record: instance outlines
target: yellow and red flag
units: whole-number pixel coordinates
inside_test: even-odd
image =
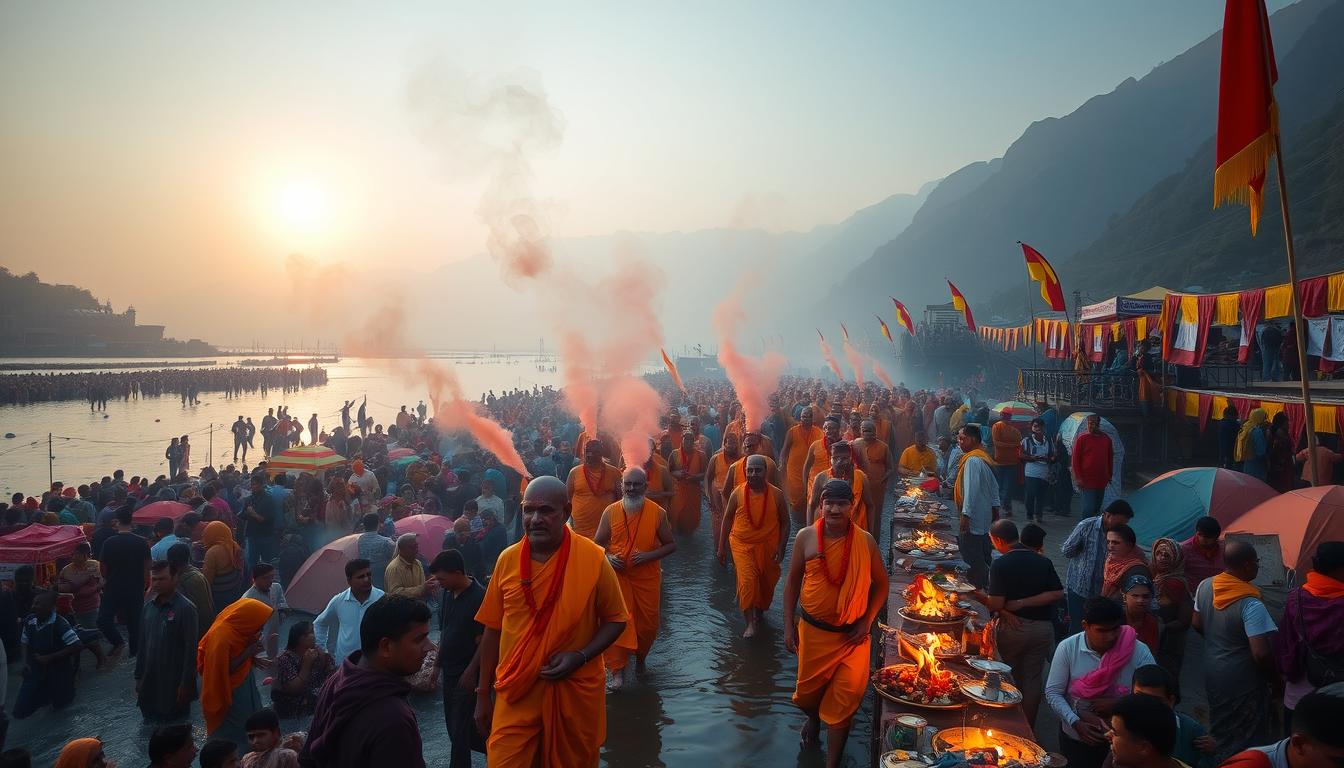
[[[880,316],[875,315],[880,325],[882,334],[888,341],[894,343],[894,340],[888,325],[882,320]]]
[[[671,377],[673,382],[679,390],[685,393],[686,389],[675,365],[666,352],[660,347],[663,361]]]
[[[952,303],[955,309],[962,313],[964,319],[967,327],[973,334],[976,330],[976,326],[968,302],[964,296],[950,280],[948,280],[952,298]]]
[[[1017,241],[1023,251],[1030,280],[1041,283],[1041,295],[1054,311],[1065,311],[1065,302],[1061,284],[1053,268],[1041,253],[1027,244]]]
[[[896,318],[898,323],[911,335],[915,335],[915,329],[910,315],[903,303],[893,297],[891,297],[896,309]]]
[[[1252,235],[1256,232],[1262,209],[1263,189],[1269,160],[1274,155],[1278,128],[1277,109],[1273,91],[1277,76],[1265,0],[1227,0],[1222,39],[1214,182],[1214,207],[1229,201],[1249,205]]]

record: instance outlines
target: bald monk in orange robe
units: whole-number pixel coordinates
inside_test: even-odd
[[[541,477],[529,482],[522,503],[525,537],[500,554],[476,620],[486,628],[479,647],[480,671],[474,720],[479,731],[486,737],[490,765],[502,768],[540,768],[544,766],[597,766],[606,731],[605,678],[601,655],[621,637],[628,620],[617,575],[600,546],[570,530],[564,523],[571,516],[565,484],[553,477]]]
[[[707,470],[708,458],[696,445],[696,436],[688,430],[680,436],[681,447],[672,453],[668,466],[675,485],[675,490],[670,510],[674,531],[685,534],[693,532],[698,528],[701,517],[704,478]]]
[[[724,491],[729,470],[733,464],[741,458],[738,437],[732,434],[725,434],[723,438],[723,448],[715,453],[709,463],[705,478],[705,492],[710,504],[711,522],[711,530],[715,540],[715,547],[717,552],[723,516],[726,505],[726,495]]]
[[[765,450],[765,444],[759,432],[747,432],[743,439],[743,457],[731,465],[728,470],[723,497],[726,505],[727,498],[731,491],[745,483],[745,459],[753,455],[760,455],[765,459],[767,467],[767,481],[777,486],[783,485],[778,466],[775,461]]]
[[[865,419],[861,426],[861,438],[853,445],[855,453],[864,458],[869,486],[869,495],[877,512],[873,517],[880,518],[880,514],[885,505],[886,489],[896,470],[896,459],[889,447],[881,438],[873,419]]]
[[[620,496],[620,471],[604,459],[602,442],[591,440],[585,446],[583,452],[583,463],[571,469],[567,479],[568,496],[572,511],[572,526],[577,533],[590,539],[595,535],[604,509]]]
[[[813,408],[809,406],[803,408],[800,414],[800,422],[789,429],[784,440],[780,461],[785,469],[785,489],[788,506],[795,521],[801,526],[805,515],[807,490],[807,476],[804,471],[809,452],[813,444],[824,439],[823,430],[815,425]]]
[[[872,498],[866,473],[854,466],[852,446],[844,441],[838,441],[832,446],[829,469],[816,473],[809,490],[808,524],[810,525],[816,520],[819,513],[821,498],[820,491],[827,482],[836,479],[842,479],[853,488],[853,496],[851,510],[852,519],[862,530],[869,531],[880,521],[876,519],[879,515],[869,514],[875,509]]]
[[[758,623],[770,605],[779,577],[790,527],[783,490],[767,482],[766,456],[751,456],[746,458],[745,471],[746,481],[731,493],[727,504],[717,551],[720,564],[727,566],[727,550],[731,550],[736,579],[738,604],[746,620],[746,628],[742,636],[746,640],[755,635]]]
[[[820,490],[822,515],[814,524],[799,531],[794,542],[784,596],[785,649],[798,655],[797,682],[792,701],[808,715],[801,734],[804,747],[816,745],[822,722],[827,726],[827,768],[837,768],[841,762],[853,715],[861,703],[870,677],[871,626],[887,598],[888,580],[874,538],[851,522],[853,489],[843,480],[831,480]]]
[[[623,476],[623,499],[606,508],[594,541],[605,549],[609,560],[618,577],[625,605],[630,618],[620,639],[604,653],[605,666],[612,674],[611,690],[618,690],[624,685],[626,668],[633,650],[636,660],[636,674],[645,672],[645,661],[659,630],[662,574],[660,560],[677,550],[671,526],[664,508],[646,498],[647,478],[643,470],[637,467],[626,470]]]

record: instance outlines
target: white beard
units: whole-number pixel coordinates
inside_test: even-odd
[[[644,506],[645,500],[645,496],[641,495],[633,498],[627,495],[622,498],[623,509],[629,514],[635,514],[641,512]]]

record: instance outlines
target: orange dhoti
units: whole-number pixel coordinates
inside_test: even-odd
[[[647,552],[659,547],[658,530],[666,513],[660,506],[646,499],[643,510],[632,518],[626,513],[622,501],[611,504],[607,511],[611,532],[606,554],[622,559],[625,568],[616,571],[624,603],[630,617],[620,638],[603,653],[606,668],[615,671],[625,669],[632,652],[639,660],[646,657],[655,641],[660,626],[661,566],[659,560],[634,566],[630,561],[636,551]]]
[[[701,482],[693,479],[677,479],[669,511],[673,528],[676,532],[685,534],[694,532],[698,527],[701,517],[703,492]],[[678,450],[673,453],[676,468],[691,475],[704,473],[705,456],[697,450],[689,452]]]
[[[500,652],[496,675],[494,713],[487,748],[491,766],[538,768],[542,766],[597,766],[606,733],[605,676],[601,660],[595,658],[561,681],[542,680],[537,673],[556,653],[579,650],[589,642],[601,624],[628,620],[616,576],[602,549],[577,534],[567,533],[568,543],[545,563],[531,562],[531,585],[522,584],[521,543],[510,546],[501,554],[477,618],[482,625],[500,631]],[[542,605],[534,612],[522,595],[529,585],[537,603],[543,603],[556,576],[564,580],[552,610],[547,613]]]
[[[805,509],[807,493],[807,479],[804,474],[804,466],[813,443],[823,440],[824,434],[820,428],[814,426],[806,431],[800,423],[790,429],[790,451],[785,469],[785,484],[786,500],[790,509],[794,511]]]
[[[816,712],[820,720],[828,726],[846,726],[861,703],[870,677],[870,637],[852,645],[847,642],[847,627],[865,616],[871,582],[871,552],[864,538],[852,529],[852,535],[827,541],[822,536],[818,525],[818,545],[825,553],[806,562],[800,601],[801,610],[819,622],[845,630],[837,632],[817,627],[802,618],[798,620],[799,637],[797,679],[793,700],[798,707],[809,713]],[[826,565],[835,570],[840,569],[846,546],[850,550],[848,566],[840,586],[833,585],[827,576]]]
[[[729,539],[736,579],[738,605],[744,613],[753,609],[763,611],[769,608],[782,571],[775,557],[780,548],[780,525],[774,500],[770,496],[770,491],[779,492],[767,485],[766,493],[746,495],[747,486],[741,486],[733,494],[737,504]]]
[[[603,511],[618,494],[621,481],[621,471],[604,462],[600,470],[594,471],[581,464],[571,469],[567,482],[569,490],[571,506],[571,525],[576,532],[589,539],[595,536]]]

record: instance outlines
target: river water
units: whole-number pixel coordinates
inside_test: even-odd
[[[715,561],[706,512],[704,522],[695,534],[679,538],[679,550],[664,561],[662,624],[644,679],[608,697],[608,738],[603,754],[604,765],[625,768],[652,766],[822,766],[825,762],[820,751],[800,752],[797,733],[802,717],[791,701],[797,660],[784,650],[781,630],[782,581],[758,636],[742,641],[743,622],[736,605],[733,574]],[[343,399],[369,394],[370,415],[385,424],[402,403],[412,406],[425,395],[415,380],[401,380],[384,362],[352,360],[329,366],[329,385],[263,399],[259,394],[228,401],[219,393],[202,393],[202,405],[184,408],[176,397],[108,403],[108,419],[88,413],[86,404],[67,402],[0,408],[0,432],[16,432],[16,439],[0,442],[0,486],[37,494],[47,484],[46,432],[76,439],[56,441],[55,477],[68,483],[100,476],[122,466],[130,475],[167,471],[162,449],[170,436],[216,425],[215,462],[228,459],[227,425],[241,412],[257,422],[268,406],[288,403],[296,416],[318,412],[324,425],[332,424]],[[87,655],[75,703],[60,714],[45,710],[27,720],[12,723],[7,746],[24,746],[33,751],[36,765],[51,765],[63,743],[92,734],[105,740],[108,756],[124,766],[144,764],[148,733],[133,702],[132,663],[124,659],[111,670],[94,673]],[[513,362],[481,360],[454,365],[467,392],[557,383],[557,373],[538,371],[536,358],[523,356]],[[442,717],[441,695],[436,693],[411,697],[419,718],[428,766],[446,765],[448,743]],[[867,766],[871,694],[859,711],[846,754],[846,766]],[[19,682],[16,664],[9,684],[11,707]],[[199,744],[204,738],[198,707],[193,707]],[[14,448],[41,437],[38,446]],[[208,440],[192,438],[202,452]]]

